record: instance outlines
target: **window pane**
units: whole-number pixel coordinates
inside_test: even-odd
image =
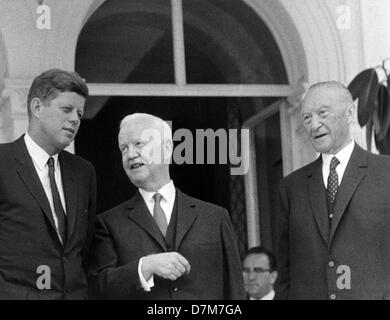
[[[272,35],[267,27],[258,15],[242,1],[232,0],[183,0],[184,30],[186,57],[187,83],[259,83],[276,84],[287,83],[287,78],[280,52]]]
[[[79,37],[76,55],[76,69],[88,82],[129,83],[174,83],[174,74],[170,1],[164,0],[108,0],[94,12],[85,25]]]

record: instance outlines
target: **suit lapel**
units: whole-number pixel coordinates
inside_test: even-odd
[[[64,194],[66,206],[67,224],[67,238],[69,243],[72,234],[74,229],[76,217],[77,209],[78,191],[77,184],[74,177],[77,176],[74,171],[68,158],[67,159],[67,155],[62,152],[59,155],[59,160],[61,171],[61,175]]]
[[[355,146],[343,176],[342,181],[337,194],[335,203],[334,212],[330,233],[329,244],[330,244],[333,238],[337,228],[344,213],[346,208],[358,186],[362,180],[366,173],[367,165],[367,161],[368,153],[364,151],[357,145]]]
[[[307,187],[313,214],[321,234],[326,244],[328,243],[329,235],[329,227],[327,205],[326,200],[325,187],[323,182],[322,167],[322,159],[320,156],[307,171],[307,175],[308,181]]]
[[[138,191],[135,196],[129,201],[127,207],[130,212],[128,217],[133,221],[145,231],[151,237],[167,252],[167,247],[164,239],[162,234],[149,211],[142,197]]]
[[[15,158],[20,164],[18,171],[19,176],[25,184],[29,191],[35,199],[41,208],[53,229],[56,231],[55,224],[50,205],[38,175],[34,166],[31,158],[27,150],[24,140],[24,134],[22,137],[15,141],[14,146]]]
[[[177,189],[176,191],[178,210],[176,232],[175,247],[177,251],[185,235],[193,224],[197,217],[197,209],[191,198],[187,196]]]

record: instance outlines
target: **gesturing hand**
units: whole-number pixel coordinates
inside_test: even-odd
[[[175,280],[185,274],[189,274],[191,267],[188,261],[180,254],[176,252],[167,252],[165,253],[155,254],[149,255],[143,258],[142,269],[142,273],[145,279],[148,279],[154,274],[166,279]]]

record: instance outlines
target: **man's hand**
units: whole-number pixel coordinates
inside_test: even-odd
[[[180,277],[190,272],[191,267],[188,261],[180,254],[176,252],[166,252],[168,253],[153,254],[147,256],[143,258],[142,266],[141,270],[144,277],[147,281],[154,274],[166,279],[175,280]]]

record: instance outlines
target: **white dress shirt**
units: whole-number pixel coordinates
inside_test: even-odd
[[[273,290],[271,291],[266,295],[262,298],[259,300],[273,300],[275,296],[275,291]]]
[[[171,179],[170,182],[165,185],[159,190],[156,192],[152,192],[139,188],[139,192],[144,200],[146,205],[150,213],[153,217],[153,211],[155,202],[153,197],[157,192],[163,196],[160,201],[160,205],[162,209],[166,216],[168,226],[170,221],[172,213],[175,200],[175,196],[176,194],[174,185]]]
[[[355,145],[355,142],[352,140],[351,142],[336,154],[335,155],[331,154],[327,154],[323,153],[322,156],[322,160],[323,162],[322,167],[323,179],[325,187],[326,189],[327,187],[327,182],[330,170],[330,165],[331,159],[335,156],[336,156],[340,163],[337,165],[336,170],[338,177],[338,185],[340,186],[344,173],[352,153]]]
[[[153,197],[155,193],[159,193],[162,197],[160,201],[160,205],[162,209],[165,214],[167,221],[168,226],[171,218],[176,196],[176,192],[172,179],[171,181],[165,185],[160,189],[156,192],[152,192],[139,188],[139,191],[151,215],[153,216],[153,210],[155,202]],[[141,270],[143,259],[145,257],[142,257],[139,262],[138,267],[138,272],[141,284],[145,291],[150,291],[154,284],[154,276],[152,275],[150,279],[146,280],[143,276]]]
[[[252,297],[251,296],[249,300],[273,300],[275,296],[275,292],[276,291],[272,290],[271,291],[260,299],[256,299]]]
[[[31,137],[27,132],[24,137],[24,140],[29,154],[32,159],[33,164],[43,187],[46,195],[49,202],[58,235],[59,235],[58,220],[56,214],[54,214],[55,211],[49,177],[48,168],[47,162],[50,156],[47,152],[40,147]],[[61,173],[60,165],[58,159],[58,154],[53,155],[55,172],[55,178],[61,201],[65,213],[66,215],[66,210],[64,193],[63,189]]]

